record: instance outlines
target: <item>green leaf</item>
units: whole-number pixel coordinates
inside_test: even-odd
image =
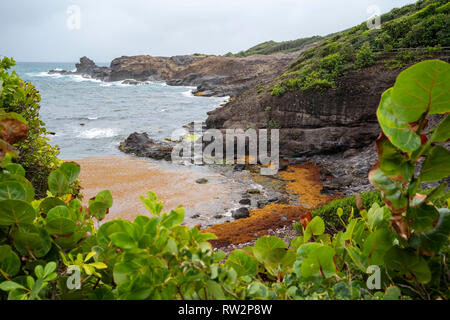
[[[304,238],[304,242],[308,242],[312,235],[313,235],[317,236],[323,234],[325,230],[325,225],[323,219],[318,216],[316,216],[309,222],[305,230]]]
[[[48,183],[49,189],[52,193],[53,194],[57,195],[61,195],[65,194],[69,192],[69,181],[65,174],[61,171],[60,170],[56,170],[52,172],[51,172],[48,179]]]
[[[0,226],[7,226],[23,224],[29,224],[33,222],[36,218],[36,214],[32,206],[26,202],[21,200],[2,200],[0,203]]]
[[[20,165],[15,163],[10,163],[6,165],[3,167],[11,173],[11,174],[15,174],[19,175],[23,177],[25,177],[25,172],[24,168]]]
[[[47,214],[49,211],[55,207],[60,206],[65,206],[65,203],[61,199],[53,197],[48,197],[42,201],[40,205],[40,209],[43,213]]]
[[[16,230],[13,234],[15,248],[24,255],[29,255],[28,250],[34,251],[39,249],[42,247],[44,240],[39,232],[38,228],[31,224],[21,225],[20,230]]]
[[[3,182],[0,182],[0,200],[5,200],[9,199],[22,200],[26,201],[26,190],[22,183],[15,181],[7,181]]]
[[[47,222],[47,223],[45,228],[50,235],[54,235],[63,236],[71,234],[77,229],[77,226],[75,222],[67,218],[54,218]]]
[[[428,265],[426,261],[415,252],[407,249],[403,249],[396,246],[390,249],[385,255],[385,264],[388,269],[394,273],[404,277],[408,280],[413,276],[421,283],[428,283],[431,279],[431,272]]]
[[[383,300],[399,300],[401,297],[401,291],[398,287],[394,286],[392,286],[387,288],[384,295]]]
[[[391,179],[383,173],[380,169],[376,167],[370,171],[369,176],[369,180],[371,184],[383,192],[386,204],[394,213],[403,212],[406,208],[408,204],[408,198],[403,192],[402,184],[399,182]]]
[[[445,148],[441,146],[437,145],[432,148],[423,165],[420,177],[422,182],[432,182],[442,180],[450,175],[450,151]]]
[[[450,115],[447,115],[443,121],[436,127],[431,137],[431,142],[445,142],[449,140],[450,138]]]
[[[382,265],[384,261],[384,256],[387,251],[393,246],[393,235],[389,230],[385,229],[380,229],[369,235],[365,242],[363,248],[363,253],[368,259],[368,263],[371,265]]]
[[[26,289],[25,287],[15,282],[11,281],[5,281],[1,283],[0,284],[0,289],[4,291],[9,291],[17,289]]]
[[[1,247],[0,245],[0,270],[2,270],[2,272],[0,272],[0,279],[4,279],[2,274],[5,273],[10,278],[16,275],[20,270],[21,262],[17,254],[12,250],[10,246],[6,245],[2,245]]]
[[[440,215],[439,219],[435,228],[430,231],[416,235],[411,239],[411,244],[415,247],[427,252],[433,252],[437,253],[448,241],[450,233],[450,209],[446,208],[438,209]]]
[[[308,243],[303,245],[298,249],[297,254],[299,259],[294,267],[296,270],[297,275],[300,275],[304,278],[309,278],[315,276],[321,276],[328,278],[334,276],[336,272],[336,269],[333,258],[335,254],[334,248],[317,243]]]
[[[409,208],[406,213],[406,217],[409,225],[417,232],[425,232],[433,229],[435,223],[439,218],[439,213],[437,209],[433,206],[425,203],[421,203],[420,205],[413,207]]]
[[[70,184],[74,182],[77,179],[80,172],[80,165],[74,162],[64,162],[57,170],[63,173],[67,179],[69,183]]]
[[[374,203],[367,213],[368,223],[372,230],[373,229],[379,226],[384,219],[384,208],[380,207],[377,203]]]
[[[283,257],[287,249],[287,245],[280,239],[276,237],[271,236],[269,237],[265,236],[257,240],[253,248],[253,252],[256,259],[262,263],[266,262],[273,263],[279,262]]]
[[[136,243],[127,233],[122,232],[118,232],[110,235],[109,237],[113,243],[115,245],[123,249],[129,249],[136,248],[137,244]]]
[[[448,88],[450,81],[450,65],[444,61],[438,60],[424,61],[413,66],[404,71],[398,76],[391,95],[394,106],[392,110],[396,118],[402,121],[411,122],[418,121],[421,116],[425,113],[432,114],[442,114],[450,111],[450,91]]]
[[[169,214],[164,214],[162,219],[161,221],[161,225],[169,229],[173,227],[182,223],[184,219],[185,215],[185,213],[184,208],[179,207],[175,210],[171,210]]]
[[[377,117],[383,132],[393,145],[405,152],[411,152],[418,149],[421,145],[421,141],[419,136],[415,132],[411,130],[407,122],[401,121],[394,116],[393,108],[394,108],[391,100],[392,88],[383,93],[380,104],[377,111]]]
[[[230,255],[226,261],[225,265],[234,269],[239,277],[243,276],[248,275],[252,277],[256,276],[257,272],[258,261],[253,257],[249,254],[241,250],[234,250]]]
[[[208,280],[206,283],[206,287],[208,294],[211,294],[214,299],[217,300],[221,300],[225,299],[224,293],[223,290],[220,285],[216,282],[212,280]]]
[[[410,181],[414,173],[414,167],[410,161],[407,155],[403,154],[397,149],[392,144],[383,134],[376,142],[379,159],[379,166],[383,173],[387,176],[394,180],[405,181],[403,182]]]

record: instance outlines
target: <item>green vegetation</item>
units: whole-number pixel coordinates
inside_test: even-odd
[[[152,216],[137,216],[133,222],[117,219],[103,224],[98,229],[94,226],[104,218],[113,203],[110,191],[102,191],[85,206],[72,197],[71,185],[77,178],[81,168],[75,163],[67,162],[51,173],[48,182],[49,190],[45,199],[35,200],[34,188],[26,178],[23,167],[10,161],[17,154],[10,145],[28,136],[26,119],[15,113],[2,113],[0,119],[0,140],[2,152],[0,162],[0,299],[297,299],[450,299],[448,268],[446,264],[449,245],[450,223],[449,199],[444,203],[441,198],[448,185],[442,184],[426,193],[419,194],[421,182],[441,181],[449,176],[450,151],[438,144],[450,140],[450,93],[449,89],[450,65],[441,61],[426,61],[410,68],[400,74],[395,85],[383,95],[378,112],[378,118],[384,134],[378,141],[379,164],[370,173],[370,180],[382,193],[367,193],[362,201],[368,210],[360,208],[357,217],[351,201],[342,203],[348,216],[344,217],[344,208],[336,208],[335,213],[343,228],[332,235],[326,233],[325,221],[319,215],[328,215],[335,207],[319,209],[316,216],[303,222],[300,235],[288,245],[278,237],[262,237],[251,247],[234,251],[227,257],[223,251],[214,251],[209,241],[216,237],[182,225],[185,210],[180,207],[167,213],[163,211],[163,204],[152,191],[140,199]],[[424,137],[428,114],[441,114],[446,117]],[[378,267],[380,279],[379,287],[372,287],[368,277],[374,265]],[[415,168],[425,158],[420,170]]]
[[[313,37],[297,39],[297,40],[278,42],[272,41],[268,41],[257,45],[245,51],[242,51],[236,54],[230,52],[225,55],[226,56],[244,57],[257,54],[267,55],[277,53],[289,53],[301,50],[307,45],[318,41],[323,38],[319,36],[313,36]]]
[[[18,142],[14,145],[20,153],[17,162],[21,164],[26,170],[28,178],[36,189],[36,194],[39,198],[44,197],[47,189],[47,179],[51,171],[59,165],[59,161],[56,157],[58,153],[58,147],[53,147],[48,143],[47,132],[45,128],[45,124],[39,118],[39,111],[40,107],[39,103],[41,99],[39,93],[32,84],[21,80],[15,71],[8,73],[8,70],[15,65],[15,60],[4,57],[0,62],[0,108],[7,112],[14,112],[23,116],[28,124],[28,135],[26,139]]]
[[[421,0],[414,4],[408,5],[399,9],[395,9],[381,17],[382,25],[380,29],[369,30],[365,22],[360,25],[338,34],[329,36],[320,45],[305,52],[286,70],[279,83],[273,87],[272,95],[280,96],[289,91],[314,89],[318,90],[338,87],[338,79],[347,72],[353,70],[358,71],[371,66],[379,60],[384,59],[387,68],[394,69],[401,68],[412,63],[432,57],[440,53],[442,47],[450,47],[450,28],[449,5],[448,0]],[[410,50],[413,48],[420,48],[417,50]]]

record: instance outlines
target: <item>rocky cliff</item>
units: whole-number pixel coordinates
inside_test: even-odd
[[[195,56],[191,55],[167,57],[155,57],[146,55],[134,56],[124,56],[114,59],[108,67],[98,67],[91,59],[84,57],[80,59],[80,63],[76,64],[76,71],[72,72],[68,71],[53,70],[49,73],[74,74],[79,74],[104,81],[126,81],[131,84],[136,84],[140,81],[165,81],[170,85],[197,86],[196,94],[203,96],[236,96],[260,82],[269,80],[281,73],[302,51],[288,54],[254,55],[245,58],[218,56]],[[315,44],[310,44],[304,48],[309,48]]]

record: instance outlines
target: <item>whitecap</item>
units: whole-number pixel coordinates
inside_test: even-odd
[[[93,128],[84,131],[80,133],[77,137],[87,139],[96,139],[107,138],[117,136],[117,130],[112,128]]]
[[[182,92],[183,97],[184,96],[187,97],[194,97],[193,93],[192,95],[193,90],[192,89],[184,92]]]

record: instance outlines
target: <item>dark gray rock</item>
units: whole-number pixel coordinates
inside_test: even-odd
[[[201,179],[197,179],[195,182],[198,184],[207,184],[208,182],[208,180],[204,178],[199,178]]]
[[[233,212],[232,217],[235,219],[239,219],[246,218],[250,216],[250,212],[249,212],[248,208],[243,207],[238,209]]]
[[[243,200],[242,198],[239,202],[239,204],[244,205],[250,205],[251,203],[251,199],[245,198]]]
[[[129,136],[126,140],[120,143],[119,149],[124,152],[138,156],[151,158],[159,160],[165,160],[170,161],[172,152],[173,146],[163,142],[158,142],[148,137],[148,133],[137,133],[135,132]]]

